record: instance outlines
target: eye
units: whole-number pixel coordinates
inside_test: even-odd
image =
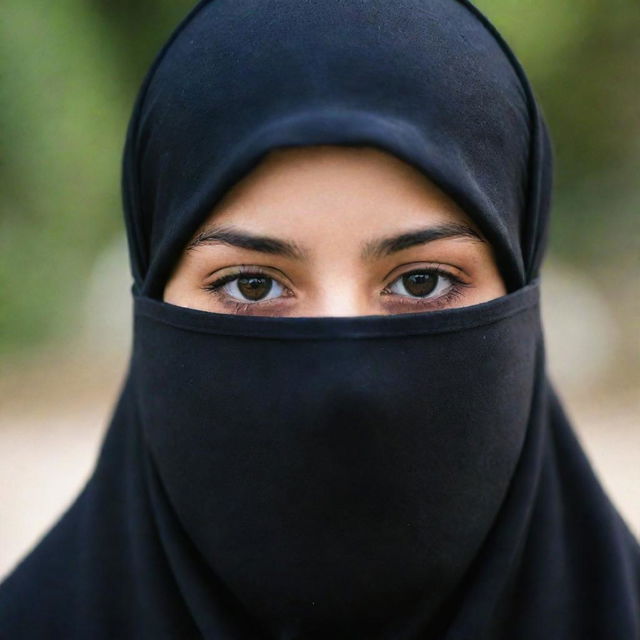
[[[444,274],[440,271],[433,269],[425,269],[406,273],[395,280],[387,287],[387,290],[392,293],[413,298],[433,298],[438,297],[450,288],[453,283],[453,277]]]
[[[214,283],[211,288],[239,301],[252,303],[259,302],[279,297],[283,294],[284,289],[283,285],[273,278],[259,273],[246,273],[241,275],[228,276]]]

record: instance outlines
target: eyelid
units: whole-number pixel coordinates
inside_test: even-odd
[[[466,273],[460,268],[450,264],[441,262],[418,261],[414,261],[406,264],[396,266],[384,276],[383,281],[388,282],[387,286],[402,276],[415,271],[434,271],[449,277],[459,282],[465,282],[463,275],[466,276]],[[396,271],[397,275],[393,276]]]
[[[276,267],[265,267],[253,264],[240,264],[238,265],[222,267],[211,272],[206,277],[207,280],[220,272],[228,270],[226,274],[217,276],[213,281],[204,285],[209,287],[219,280],[231,276],[240,276],[244,274],[258,273],[278,281],[283,287],[290,288],[293,286],[290,279],[281,270]],[[273,271],[278,272],[284,281],[270,273]]]

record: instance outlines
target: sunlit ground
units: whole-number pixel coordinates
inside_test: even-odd
[[[24,555],[70,503],[90,474],[104,430],[109,422],[127,364],[130,321],[126,262],[122,243],[107,252],[93,274],[93,286],[86,303],[87,315],[80,319],[75,340],[49,347],[10,363],[4,362],[0,377],[0,575],[4,574]],[[624,333],[595,291],[571,274],[554,267],[545,278],[544,310],[553,376],[576,430],[606,489],[636,535],[640,536],[640,398],[636,388],[637,372],[629,368],[628,348],[629,334]]]

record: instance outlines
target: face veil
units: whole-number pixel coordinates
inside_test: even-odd
[[[634,638],[640,634],[640,554],[637,543],[601,489],[546,376],[537,277],[545,245],[553,162],[545,124],[520,66],[502,39],[470,3],[452,0],[326,2],[215,0],[197,4],[163,47],[145,78],[130,123],[124,152],[123,193],[132,275],[134,337],[129,369],[92,477],[67,512],[0,587],[0,638],[226,638],[517,639]],[[470,307],[423,313],[345,318],[238,317],[179,307],[162,301],[163,286],[188,239],[224,193],[273,148],[314,144],[370,145],[392,153],[422,171],[461,205],[491,242],[510,293],[500,298]]]

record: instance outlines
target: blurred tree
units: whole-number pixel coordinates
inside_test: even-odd
[[[0,100],[0,123],[3,133],[3,160],[0,169],[0,353],[30,346],[49,336],[68,334],[74,330],[73,320],[83,296],[86,272],[103,245],[122,229],[119,183],[120,159],[125,128],[135,91],[154,53],[192,3],[176,1],[85,2],[72,0],[61,3],[8,1],[3,6],[4,19],[0,24],[3,51],[2,96]]]
[[[640,211],[640,193],[637,187],[640,164],[640,66],[640,5],[634,0],[589,0],[578,4],[565,0],[480,0],[476,3],[492,20],[519,56],[531,79],[550,126],[556,155],[556,185],[554,214],[552,218],[551,248],[558,254],[580,266],[587,266],[594,261],[615,263],[614,271],[638,255],[637,215]],[[602,268],[602,278],[609,277],[610,269]]]

